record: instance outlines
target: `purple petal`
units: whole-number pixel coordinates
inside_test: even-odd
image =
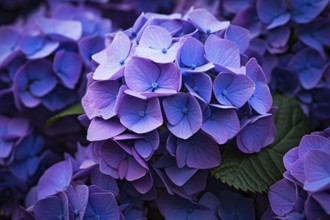
[[[55,72],[65,86],[70,89],[73,89],[77,83],[80,77],[83,65],[82,61],[80,57],[77,53],[72,52],[63,50],[59,50],[55,55],[53,67],[54,72]]]
[[[214,82],[213,90],[216,97],[218,101],[222,104],[227,105],[231,105],[239,108],[243,106],[249,99],[252,95],[255,89],[255,85],[251,79],[244,75],[240,75],[229,73],[219,73]]]
[[[120,218],[120,212],[115,198],[113,194],[112,193],[104,192],[99,192],[91,193],[91,191],[90,191],[88,204],[86,210],[84,217],[84,220],[91,220],[99,218],[100,219],[108,219],[119,220]]]
[[[299,144],[299,146],[298,153],[299,157],[303,157],[310,151],[314,149],[320,149],[325,146],[330,144],[330,140],[329,139],[322,136],[316,135],[310,134],[312,135],[305,135],[301,140]]]
[[[284,216],[290,212],[294,210],[296,198],[296,189],[294,184],[285,179],[282,179],[271,186],[269,193],[268,191],[268,196],[270,203],[270,205],[274,213],[279,216]]]
[[[237,145],[239,149],[243,152],[248,153],[253,153],[258,152],[263,148],[272,143],[274,139],[276,130],[272,115],[267,115],[263,116],[257,116],[257,120],[256,120],[249,124],[241,130],[237,137]],[[256,133],[260,134],[258,136],[254,135],[252,135]]]
[[[238,133],[240,129],[240,125],[238,117],[234,109],[222,109],[214,108],[213,106],[210,116],[204,121],[201,129],[212,137],[218,144],[222,144],[226,143],[229,139],[233,138]]]
[[[35,215],[36,219],[57,219],[59,216],[64,219],[68,219],[69,218],[68,205],[68,200],[67,196],[63,193],[62,193],[57,196],[52,196],[39,200],[33,207],[33,211]]]
[[[40,18],[36,21],[38,26],[44,34],[49,35],[55,38],[56,39],[60,39],[64,37],[65,38],[76,41],[81,37],[82,33],[82,27],[81,23],[77,21],[63,20],[47,18]]]
[[[117,81],[98,81],[91,84],[88,88],[87,95],[89,100],[90,98],[92,101],[90,108],[92,108],[92,112],[96,113],[96,114],[88,114],[89,118],[93,118],[93,117],[98,115],[98,112],[104,119],[108,119],[116,115],[115,108],[116,103],[117,101],[117,97],[119,93],[120,85]]]
[[[150,48],[156,50],[168,49],[171,46],[172,42],[172,37],[170,33],[165,29],[161,27],[153,25],[150,25],[145,28],[139,42],[139,46]]]
[[[177,52],[179,45],[179,43],[174,43],[168,48],[160,49],[155,49],[143,46],[140,46],[136,47],[135,52],[135,53],[137,56],[149,59],[157,63],[171,63],[175,60]]]
[[[163,103],[165,114],[169,123],[168,128],[171,132],[171,133],[180,138],[185,139],[189,138],[201,128],[202,122],[202,113],[199,104],[195,98],[189,94],[180,93],[164,99]]]
[[[319,191],[329,187],[330,185],[330,166],[329,162],[330,154],[321,151],[315,150],[311,150],[307,155],[305,161],[305,176],[304,189],[308,191],[313,192]]]
[[[69,202],[69,210],[70,218],[73,219],[77,219],[77,215],[79,220],[82,220],[87,206],[88,200],[89,191],[87,186],[85,185],[78,185],[68,189],[66,192]]]
[[[117,118],[113,118],[108,120],[106,120],[99,118],[94,118],[91,122],[88,128],[87,135],[87,140],[92,141],[99,141],[109,139],[120,134],[126,130],[126,127],[121,124]]]
[[[125,177],[127,181],[133,181],[141,178],[146,175],[147,171],[148,170],[143,167],[132,158],[128,158],[128,167],[127,172]]]
[[[208,75],[204,73],[197,73],[199,74],[195,74],[187,76],[184,80],[185,85],[189,92],[197,98],[198,98],[205,101],[207,103],[209,103],[211,99],[212,93],[212,81],[209,75]]]
[[[207,39],[205,43],[205,50],[206,58],[211,62],[220,66],[227,68],[240,68],[240,56],[239,47],[234,43],[230,41],[216,37],[215,35],[210,35]]]
[[[199,8],[201,9],[196,9],[188,13],[188,19],[200,30],[207,34],[215,33],[216,32],[225,29],[229,26],[229,22],[227,21],[221,22],[208,11],[205,9],[203,9]]]
[[[171,180],[172,182],[178,186],[181,186],[185,184],[197,171],[197,169],[188,168],[188,167],[179,168],[175,166],[170,166],[172,167],[165,168],[165,171],[168,176]]]
[[[323,57],[316,51],[312,49],[308,48],[303,50],[302,50],[294,56],[291,60],[288,65],[289,69],[293,70],[294,71],[298,74],[301,84],[305,89],[310,89],[316,86],[320,80],[322,76],[322,69],[325,63],[325,61]]]
[[[118,110],[118,114],[121,123],[129,129],[138,134],[142,133],[146,133],[151,131],[157,128],[163,124],[163,120],[161,112],[159,100],[156,98],[152,98],[147,100],[143,100],[127,95],[123,95],[120,100],[118,106],[121,106]]]
[[[199,66],[201,66],[207,63],[207,60],[205,59],[204,52],[204,47],[202,43],[198,40],[192,37],[187,37],[189,38],[186,38],[183,44],[180,49],[180,65],[181,63],[183,67],[189,67],[193,69]]]
[[[270,0],[258,0],[256,6],[258,16],[263,23],[268,24],[268,29],[280,26],[285,24],[289,21],[290,17],[290,14],[288,14],[285,0],[272,1]]]
[[[182,146],[187,148],[186,162],[187,166],[191,168],[202,169],[208,169],[213,168],[217,166],[221,163],[220,152],[217,144],[213,141],[208,136],[201,132],[199,132],[186,141],[178,145],[176,157],[179,158],[185,156],[179,153]]]
[[[235,43],[238,45],[240,52],[240,53],[244,53],[249,46],[250,40],[250,35],[249,31],[239,26],[230,25],[226,30],[225,35],[225,39],[226,39]]]
[[[53,195],[61,191],[64,191],[69,185],[71,181],[73,169],[72,171],[72,165],[70,161],[62,161],[52,166],[48,169],[45,172],[41,177],[38,184],[38,199],[42,199],[48,196]]]

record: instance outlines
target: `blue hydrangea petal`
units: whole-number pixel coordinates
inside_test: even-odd
[[[218,146],[215,142],[202,132],[199,132],[187,140],[182,143],[178,145],[176,157],[178,162],[178,158],[186,156],[186,165],[191,168],[202,169],[208,169],[213,168],[217,166],[221,163],[220,150],[219,152]],[[182,147],[187,149],[182,152],[180,150]]]
[[[58,219],[59,217],[62,219],[67,219],[69,218],[68,205],[68,199],[66,195],[67,194],[61,193],[60,194],[56,196],[52,196],[39,200],[33,207],[33,211],[36,218],[37,219]]]
[[[179,168],[175,166],[171,166],[164,169],[167,175],[175,185],[179,186],[183,186],[197,171],[197,169],[194,169],[186,167]]]
[[[92,193],[90,190],[89,196],[88,203],[84,217],[85,220],[104,219],[108,219],[119,220],[120,218],[120,212],[115,198],[113,194],[108,192],[96,192]]]
[[[69,89],[73,89],[77,83],[80,77],[83,66],[83,63],[80,57],[77,53],[72,52],[63,50],[56,52],[53,65],[53,69],[56,74],[61,80],[64,85]]]
[[[327,0],[293,0],[289,2],[291,10],[291,16],[293,21],[300,24],[307,23],[311,21],[319,15],[328,4],[330,2]]]
[[[286,24],[289,20],[291,15],[287,12],[287,8],[285,0],[272,1],[268,0],[258,0],[256,6],[258,15],[261,21],[268,25],[269,29],[277,27]]]
[[[179,48],[179,43],[175,42],[177,43],[173,43],[169,48],[157,49],[155,49],[144,46],[140,46],[136,47],[135,52],[135,53],[137,56],[149,59],[157,63],[171,63],[175,60],[178,48]]]
[[[245,75],[240,74],[226,73],[219,73],[214,82],[213,89],[215,95],[220,104],[227,105],[231,105],[238,108],[244,105],[249,99],[252,95],[255,89],[255,85],[251,79]]]
[[[315,150],[311,150],[306,156],[304,169],[305,167],[305,176],[304,189],[311,192],[314,192],[326,189],[330,186],[330,166],[329,161],[330,153],[326,153],[323,151]]]
[[[139,134],[142,133],[146,133],[151,131],[157,128],[162,125],[163,121],[160,106],[159,100],[157,98],[153,98],[146,100],[142,100],[128,95],[124,95],[120,99],[119,104],[120,108],[118,110],[118,114],[121,123],[129,129]]]
[[[84,214],[87,206],[89,193],[89,188],[85,185],[79,185],[71,187],[66,191],[67,198],[68,196],[69,208],[69,213],[70,219],[83,219]]]
[[[212,81],[209,75],[208,75],[204,73],[199,73],[191,75],[190,75],[184,78],[184,83],[189,92],[197,98],[198,98],[205,101],[207,103],[209,103],[211,99],[212,91]]]
[[[142,157],[146,159],[149,159],[154,151],[155,150],[159,147],[159,141],[160,143],[159,136],[157,130],[155,130],[145,134],[145,138],[138,140],[134,143],[134,146],[138,154]]]
[[[270,187],[270,191],[268,192],[268,196],[272,210],[276,215],[280,216],[284,216],[294,210],[296,199],[296,188],[294,184],[285,179],[282,179]]]
[[[240,53],[244,53],[249,46],[250,42],[250,35],[249,31],[244,28],[243,28],[239,26],[231,25],[226,29],[224,38],[235,43],[238,45]]]
[[[116,115],[115,108],[117,100],[117,97],[119,93],[120,85],[117,81],[96,81],[89,86],[87,92],[85,96],[88,100],[89,99],[93,100],[93,106],[91,106],[92,110],[90,114],[87,110],[86,114],[87,114],[89,118],[92,118],[99,115],[104,119],[108,119]]]
[[[232,109],[222,109],[211,107],[210,115],[204,121],[201,129],[206,133],[210,135],[218,144],[222,144],[226,143],[229,139],[233,138],[239,132],[240,128],[239,120],[237,115],[235,111]]]
[[[0,35],[2,39],[0,45],[0,65],[14,53],[15,50],[16,52],[19,43],[20,35],[16,30],[9,28],[1,28],[0,31]]]
[[[229,22],[225,21],[221,22],[208,11],[205,9],[199,8],[201,9],[196,9],[188,13],[188,18],[198,29],[207,34],[215,33],[216,32],[225,29],[229,26]]]
[[[194,68],[206,64],[207,62],[204,55],[204,47],[202,43],[196,39],[192,37],[187,37],[189,38],[186,38],[182,45],[180,49],[180,62],[181,62],[183,66]]]
[[[63,191],[67,189],[71,181],[73,169],[72,171],[72,165],[70,161],[62,161],[52,166],[48,169],[45,172],[41,177],[38,184],[38,199],[42,199],[48,196],[53,195],[60,191]]]
[[[113,118],[108,120],[106,120],[99,118],[94,118],[91,122],[88,128],[87,135],[87,140],[92,141],[98,141],[105,140],[111,138],[120,134],[126,130],[126,127],[121,124],[117,118]]]
[[[168,129],[176,136],[183,139],[186,139],[190,137],[199,130],[202,124],[202,113],[199,104],[195,98],[189,94],[178,93],[178,94],[172,96],[164,99],[163,103],[165,114],[169,123],[168,124]]]
[[[276,129],[273,119],[272,115],[264,115],[260,116],[257,116],[252,120],[244,127],[242,129],[239,134],[238,134],[236,139],[238,148],[243,152],[248,153],[253,153],[258,152],[263,148],[272,143],[275,137],[275,133]],[[256,132],[258,132],[258,136],[252,134]]]
[[[153,25],[150,25],[145,28],[139,42],[139,46],[150,48],[152,49],[161,51],[163,49],[167,49],[171,46],[172,42],[172,37],[170,33],[165,29],[161,27]]]
[[[36,21],[38,26],[44,34],[48,35],[56,40],[70,39],[71,40],[75,41],[79,40],[82,35],[82,26],[80,22],[79,21],[67,20],[62,20],[50,18],[40,18]]]
[[[330,140],[328,138],[318,135],[311,134],[309,135],[305,135],[301,140],[299,144],[298,153],[299,157],[304,157],[310,151],[314,149],[320,149],[330,144]]]
[[[222,66],[226,68],[240,68],[240,55],[239,48],[235,43],[228,40],[222,39],[219,38],[214,35],[210,35],[207,39],[204,46],[205,50],[206,58],[211,62],[220,66]]]

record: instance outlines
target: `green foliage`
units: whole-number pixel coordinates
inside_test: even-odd
[[[84,114],[84,111],[82,107],[81,103],[76,103],[78,104],[75,104],[66,109],[50,118],[46,123],[46,127],[48,127],[52,125],[53,123],[62,118],[67,116],[78,115]]]
[[[245,154],[237,151],[234,146],[229,146],[232,144],[228,144],[223,153],[222,158],[223,160],[220,166],[212,170],[212,175],[223,182],[239,190],[254,192],[266,192],[272,184],[281,178],[283,173],[285,170],[282,160],[285,153],[292,148],[298,145],[300,140],[304,134],[308,133],[307,121],[297,101],[290,97],[286,97],[277,95],[274,98],[274,106],[278,106],[278,109],[274,116],[277,130],[275,141],[269,146],[257,153],[253,154]]]

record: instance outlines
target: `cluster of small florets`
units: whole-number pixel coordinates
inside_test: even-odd
[[[321,132],[315,132],[309,135],[305,135],[301,140],[299,145],[286,153],[283,160],[286,171],[284,174],[284,178],[273,185],[268,193],[271,207],[276,216],[288,219],[300,219],[304,218],[311,219],[326,219],[330,217],[329,199],[330,181],[330,171],[329,167],[330,149],[330,130],[329,128]]]
[[[235,138],[239,150],[246,153],[258,152],[272,142],[275,134],[275,128],[271,112],[272,98],[263,72],[255,59],[248,59],[244,53],[249,45],[249,34],[245,29],[231,25],[226,21],[219,21],[205,9],[197,9],[189,12],[183,17],[179,14],[166,15],[150,14],[142,14],[131,29],[108,35],[108,46],[101,52],[92,56],[99,65],[90,77],[88,89],[82,101],[87,116],[91,121],[88,128],[87,139],[92,142],[95,162],[99,164],[101,172],[116,179],[125,180],[140,194],[146,194],[154,189],[153,170],[160,176],[165,185],[190,197],[204,188],[208,170],[220,165],[221,161],[219,146]]]
[[[232,19],[232,23],[248,29],[252,37],[250,45],[246,53],[255,57],[258,61],[264,70],[273,93],[278,92],[283,94],[297,97],[305,114],[310,118],[309,122],[312,129],[324,129],[330,125],[330,116],[326,113],[330,111],[329,86],[329,53],[327,52],[330,46],[328,38],[330,33],[329,12],[329,0],[311,0],[293,1],[280,0],[276,1],[268,0],[246,1],[236,1],[226,0],[222,2],[221,15],[226,15]]]
[[[8,104],[1,109],[1,114],[10,114],[17,109],[21,112],[25,109],[35,108],[41,105],[51,112],[62,110],[69,105],[79,101],[79,93],[84,93],[84,77],[82,73],[90,71],[94,69],[94,65],[90,58],[91,54],[100,51],[104,46],[104,34],[110,31],[110,21],[102,18],[100,13],[96,10],[84,6],[78,7],[67,4],[57,4],[50,10],[46,10],[44,4],[26,19],[18,20],[14,25],[2,27],[0,30],[1,39],[0,46],[1,53],[0,58],[0,99],[10,104],[10,100],[14,99],[15,103],[15,107]]]

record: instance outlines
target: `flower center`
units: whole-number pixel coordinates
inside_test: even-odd
[[[196,86],[194,86],[193,89],[193,91],[198,92],[199,88]]]
[[[212,30],[208,29],[204,32],[208,35],[212,34],[211,33],[211,31]]]
[[[153,82],[151,86],[152,90],[153,91],[154,91],[158,88],[158,84],[159,83],[155,82],[154,83]]]
[[[119,62],[120,65],[124,65],[125,62],[122,58]]]
[[[192,64],[191,67],[192,70],[196,70],[194,69],[198,66],[196,64]]]
[[[182,113],[185,114],[189,113],[188,112],[188,109],[185,107],[182,108]]]
[[[162,53],[165,54],[167,53],[167,49],[166,48],[162,48]]]
[[[144,118],[146,114],[145,111],[140,111],[139,113],[139,117],[142,118]]]
[[[228,92],[227,90],[223,90],[222,95],[225,96],[229,93]]]

